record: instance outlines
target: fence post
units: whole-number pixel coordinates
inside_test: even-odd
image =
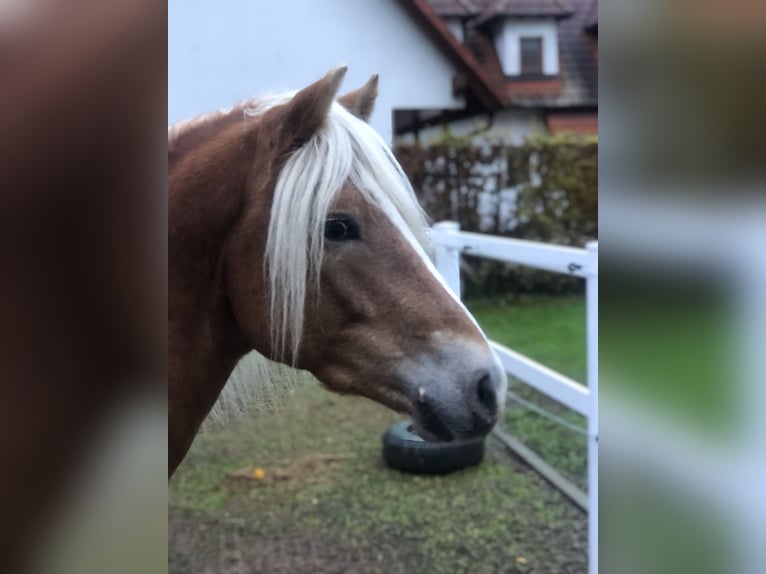
[[[744,485],[740,489],[742,502],[745,566],[747,574],[763,573],[766,562],[766,547],[763,543],[763,533],[766,526],[766,497],[756,495],[762,490],[766,476],[766,419],[763,415],[766,404],[766,356],[763,352],[763,343],[766,339],[766,261],[762,258],[763,249],[766,244],[766,233],[760,218],[747,226],[743,225],[743,235],[737,255],[739,278],[739,289],[735,295],[739,305],[741,338],[743,385],[740,398],[743,402],[743,422],[740,459],[747,475]]]
[[[598,570],[598,242],[587,243],[586,248],[590,259],[586,280],[587,380],[591,399],[588,420],[588,496],[589,500],[588,521],[588,546],[589,574],[597,574]]]
[[[444,221],[433,224],[432,233],[432,239],[435,250],[435,265],[440,274],[443,276],[448,286],[459,299],[461,297],[460,276],[460,250],[454,247],[450,247],[441,240],[444,236],[455,232],[459,232],[460,228],[459,223],[451,221]]]

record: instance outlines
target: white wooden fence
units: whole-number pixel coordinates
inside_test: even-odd
[[[732,526],[735,548],[741,562],[730,569],[752,574],[763,574],[766,570],[766,492],[766,351],[766,205],[761,191],[739,204],[728,196],[724,209],[711,201],[689,202],[691,197],[668,190],[650,194],[637,190],[623,190],[619,195],[612,196],[608,209],[609,216],[600,220],[600,232],[609,237],[610,247],[624,262],[631,261],[646,268],[646,263],[681,270],[704,270],[725,284],[729,304],[733,310],[738,336],[733,364],[737,367],[724,384],[740,408],[739,424],[733,437],[720,444],[661,412],[651,403],[642,404],[634,398],[629,402],[613,393],[604,397],[604,426],[610,437],[609,457],[621,465],[629,461],[632,468],[648,468],[659,481],[720,512]],[[647,197],[662,197],[662,202]]]
[[[598,571],[598,242],[592,242],[582,249],[459,231],[459,224],[452,222],[434,224],[431,237],[436,250],[436,266],[454,292],[460,297],[460,257],[462,253],[584,278],[586,283],[587,371],[587,387],[513,350],[495,342],[491,343],[506,372],[586,417],[588,421],[588,457],[589,573],[594,574]]]

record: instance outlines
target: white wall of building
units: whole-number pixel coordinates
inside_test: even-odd
[[[487,115],[456,120],[445,125],[423,128],[418,135],[419,142],[423,145],[432,145],[444,141],[447,136],[459,138],[473,136],[476,143],[486,142],[513,145],[522,145],[530,135],[546,133],[547,129],[542,111],[536,110],[514,109],[505,109],[497,112],[490,126]],[[414,134],[410,133],[395,138],[398,144],[411,145],[416,142]]]
[[[450,31],[460,43],[464,43],[464,31],[463,22],[461,18],[457,17],[449,17],[444,19],[447,26]]]
[[[341,93],[359,87],[374,73],[380,73],[380,93],[371,123],[388,142],[392,139],[392,110],[396,108],[419,109],[452,109],[464,107],[463,99],[452,96],[452,78],[455,72],[450,62],[400,6],[391,0],[283,0],[276,2],[245,0],[168,0],[168,124],[205,112],[226,107],[255,96],[300,88],[323,76],[332,67],[345,63],[349,68]]]
[[[559,55],[557,25],[555,20],[518,20],[506,19],[497,29],[495,39],[495,45],[505,76],[517,76],[521,74],[520,38],[525,37],[543,37],[543,74],[548,75],[557,75],[559,71]]]

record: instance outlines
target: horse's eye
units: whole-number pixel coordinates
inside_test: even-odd
[[[351,219],[347,217],[330,217],[325,223],[324,235],[327,240],[332,241],[343,241],[357,239],[359,238],[358,228],[355,222]]]

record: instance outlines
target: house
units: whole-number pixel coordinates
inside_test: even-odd
[[[465,96],[453,90],[453,79],[465,66],[455,61],[429,37],[401,4],[393,0],[285,0],[277,1],[227,0],[168,0],[168,120],[170,124],[205,112],[227,107],[255,96],[300,88],[322,77],[330,69],[343,63],[349,66],[342,90],[352,90],[362,85],[374,73],[380,74],[380,94],[370,123],[388,141],[392,141],[394,109],[412,109],[453,111],[465,108]]]
[[[411,15],[443,50],[479,69],[481,86],[472,86],[477,82],[476,75],[465,74],[456,78],[454,89],[466,98],[466,106],[459,110],[398,109],[395,116],[395,132],[399,141],[428,141],[442,137],[447,125],[451,134],[459,136],[475,134],[485,139],[519,143],[530,133],[568,131],[597,134],[598,48],[597,0],[401,0]],[[492,92],[493,98],[474,98],[479,89]]]
[[[254,2],[250,0],[168,0],[168,123],[235,104],[255,96],[304,87],[340,63],[350,66],[342,89],[351,90],[363,84],[372,73],[380,73],[380,94],[370,123],[388,141],[421,138],[444,131],[431,126],[447,122],[456,133],[480,131],[486,136],[515,142],[530,132],[561,129],[596,130],[595,50],[597,45],[596,0],[290,0]],[[523,68],[519,51],[523,40]]]

